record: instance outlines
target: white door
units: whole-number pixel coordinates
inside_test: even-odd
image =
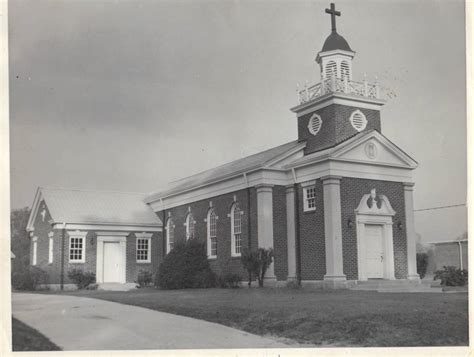
[[[382,225],[365,225],[365,234],[366,256],[366,260],[367,278],[384,278],[384,258],[383,241],[382,243],[383,236]]]
[[[121,251],[119,242],[104,242],[103,255],[103,282],[121,282],[121,271],[122,267],[121,260]]]

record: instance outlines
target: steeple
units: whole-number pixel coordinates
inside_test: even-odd
[[[322,50],[317,53],[316,60],[320,69],[320,82],[311,86],[305,85],[304,89],[298,88],[299,105],[291,109],[298,116],[298,133],[299,141],[306,141],[305,155],[336,145],[360,132],[372,130],[381,131],[380,116],[380,107],[384,104],[379,95],[379,88],[377,82],[371,84],[366,80],[359,82],[354,81],[352,77],[352,63],[355,53],[344,38],[337,33],[336,22],[336,16],[341,16],[341,12],[336,10],[334,3],[330,3],[330,9],[325,9],[326,13],[331,15],[331,32],[324,42]]]

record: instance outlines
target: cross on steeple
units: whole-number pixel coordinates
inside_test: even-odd
[[[330,9],[325,9],[325,12],[331,15],[331,28],[332,32],[336,32],[336,16],[341,16],[341,12],[335,10],[335,4],[333,3],[330,4]]]

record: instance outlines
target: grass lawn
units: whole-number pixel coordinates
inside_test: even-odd
[[[61,349],[53,343],[39,332],[18,320],[12,317],[12,351],[54,351]]]
[[[148,288],[125,292],[99,291],[80,291],[67,294],[102,299],[200,319],[218,323],[260,335],[273,336],[315,345],[350,346],[431,346],[468,345],[468,294],[408,293],[385,294],[367,291],[316,291],[281,288],[200,289],[188,290],[161,290]]]

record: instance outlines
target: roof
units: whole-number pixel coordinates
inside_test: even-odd
[[[322,49],[321,52],[323,52],[335,50],[339,50],[352,51],[347,41],[340,35],[335,31],[332,31],[325,41]]]
[[[299,149],[306,144],[295,141],[290,142],[240,159],[239,159],[185,178],[172,182],[164,190],[152,193],[144,200],[148,202],[190,189],[198,187],[219,180],[248,172],[256,169],[263,168],[269,163],[273,161],[277,158],[291,152],[295,149]]]
[[[109,191],[78,190],[72,189],[45,188],[39,188],[37,194],[30,219],[34,219],[35,214],[34,212],[43,198],[54,222],[99,224],[141,225],[162,226],[161,221],[144,201],[146,194],[138,193],[129,193]]]

